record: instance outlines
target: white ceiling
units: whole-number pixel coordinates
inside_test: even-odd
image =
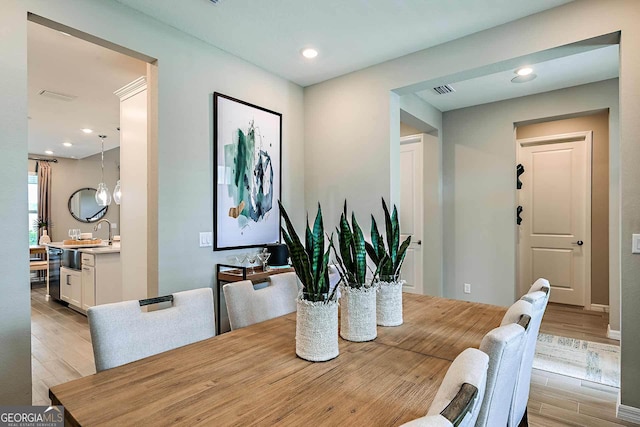
[[[28,149],[30,154],[45,155],[45,150],[52,150],[55,157],[74,157],[80,159],[100,152],[100,140],[97,135],[106,134],[105,151],[119,146],[119,99],[113,92],[146,73],[146,63],[60,32],[29,21],[28,34],[28,98],[29,106]],[[46,90],[78,97],[71,101],[63,101],[38,95],[42,90]],[[83,134],[82,127],[95,130],[91,135]],[[73,147],[64,147],[62,142],[71,142]]]
[[[296,83],[306,86],[427,48],[570,2],[571,0],[327,0],[320,1],[284,0],[221,0],[217,5],[208,0],[181,0],[178,8],[175,0],[116,0],[122,3]],[[320,53],[314,60],[305,60],[299,52],[305,47],[315,47]]]
[[[183,0],[177,9],[173,0],[116,0],[303,86],[312,84],[435,45],[566,3],[571,0],[391,0],[327,0],[320,2],[293,0],[221,0],[216,6],[208,0]],[[53,150],[54,156],[82,158],[100,152],[99,134],[106,134],[105,150],[119,146],[119,101],[113,92],[146,73],[146,63],[33,23],[29,23],[28,43],[29,87],[29,153],[43,155],[45,150]],[[491,74],[458,81],[423,82],[416,93],[439,110],[444,111],[618,77],[618,47],[601,45],[584,48],[567,48],[563,54],[532,56],[537,80],[515,85],[510,81],[515,75],[510,67],[492,67]],[[70,102],[51,99],[38,95],[42,89],[78,97]],[[457,92],[447,95],[437,95],[427,87],[451,83]],[[302,59],[299,51],[306,46],[316,47],[321,54],[313,61]],[[95,130],[89,136],[80,131],[84,126]],[[63,147],[62,142],[73,142],[72,148]]]
[[[431,89],[416,92],[417,95],[441,111],[445,111],[539,93],[619,77],[619,46],[616,44],[533,64],[530,64],[537,76],[534,80],[524,83],[512,83],[511,80],[516,76],[514,68],[504,71],[458,82],[444,79],[434,85],[450,84],[456,91],[441,96]]]

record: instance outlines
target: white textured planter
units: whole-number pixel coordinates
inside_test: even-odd
[[[402,325],[403,321],[402,288],[403,289],[404,280],[390,282],[378,281],[376,306],[377,316],[377,325],[384,326],[397,326]]]
[[[341,312],[340,329],[340,335],[343,339],[356,342],[371,341],[377,337],[376,314],[376,287],[372,286],[355,289],[340,283],[341,296],[340,301]]]
[[[338,342],[338,305],[337,301],[332,301],[327,303],[321,302],[311,302],[306,300],[298,299],[297,304],[296,327],[296,354],[303,359],[315,362],[326,361],[337,357],[339,353]]]

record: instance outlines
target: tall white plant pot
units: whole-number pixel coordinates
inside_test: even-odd
[[[321,302],[312,302],[298,298],[297,302],[296,329],[296,354],[303,359],[314,362],[318,362],[330,360],[338,356],[339,352],[338,343],[338,305],[337,301]]]
[[[403,324],[403,318],[402,291],[405,280],[387,282],[385,281],[379,281],[377,289],[378,292],[376,302],[376,308],[377,325],[384,326],[398,326]]]
[[[341,312],[340,327],[340,336],[346,340],[357,342],[371,341],[377,337],[376,314],[376,286],[364,287],[357,289],[347,286],[342,283],[340,285],[341,296],[340,301]]]

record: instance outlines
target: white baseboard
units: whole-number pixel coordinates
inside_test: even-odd
[[[610,324],[609,324],[607,328],[607,337],[610,339],[621,341],[621,331],[611,329]]]
[[[590,306],[590,310],[592,311],[603,312],[609,313],[609,305],[595,304],[591,304]]]
[[[639,424],[640,424],[640,409],[633,407],[620,404],[620,395],[618,395],[617,407],[617,411],[616,416],[618,419]]]

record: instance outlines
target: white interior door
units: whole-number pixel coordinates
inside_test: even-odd
[[[400,203],[399,212],[401,231],[401,243],[409,234],[412,240],[406,254],[402,270],[401,276],[406,282],[403,289],[407,292],[423,294],[424,290],[423,281],[423,261],[422,256],[423,222],[423,148],[421,135],[401,138],[400,157]]]
[[[520,177],[522,188],[518,190],[522,214],[522,221],[519,230],[519,270],[520,294],[524,293],[537,278],[543,277],[549,280],[551,287],[550,301],[581,306],[590,306],[590,244],[591,200],[591,132],[584,132],[518,140],[519,150],[519,161],[524,167],[524,172]]]

